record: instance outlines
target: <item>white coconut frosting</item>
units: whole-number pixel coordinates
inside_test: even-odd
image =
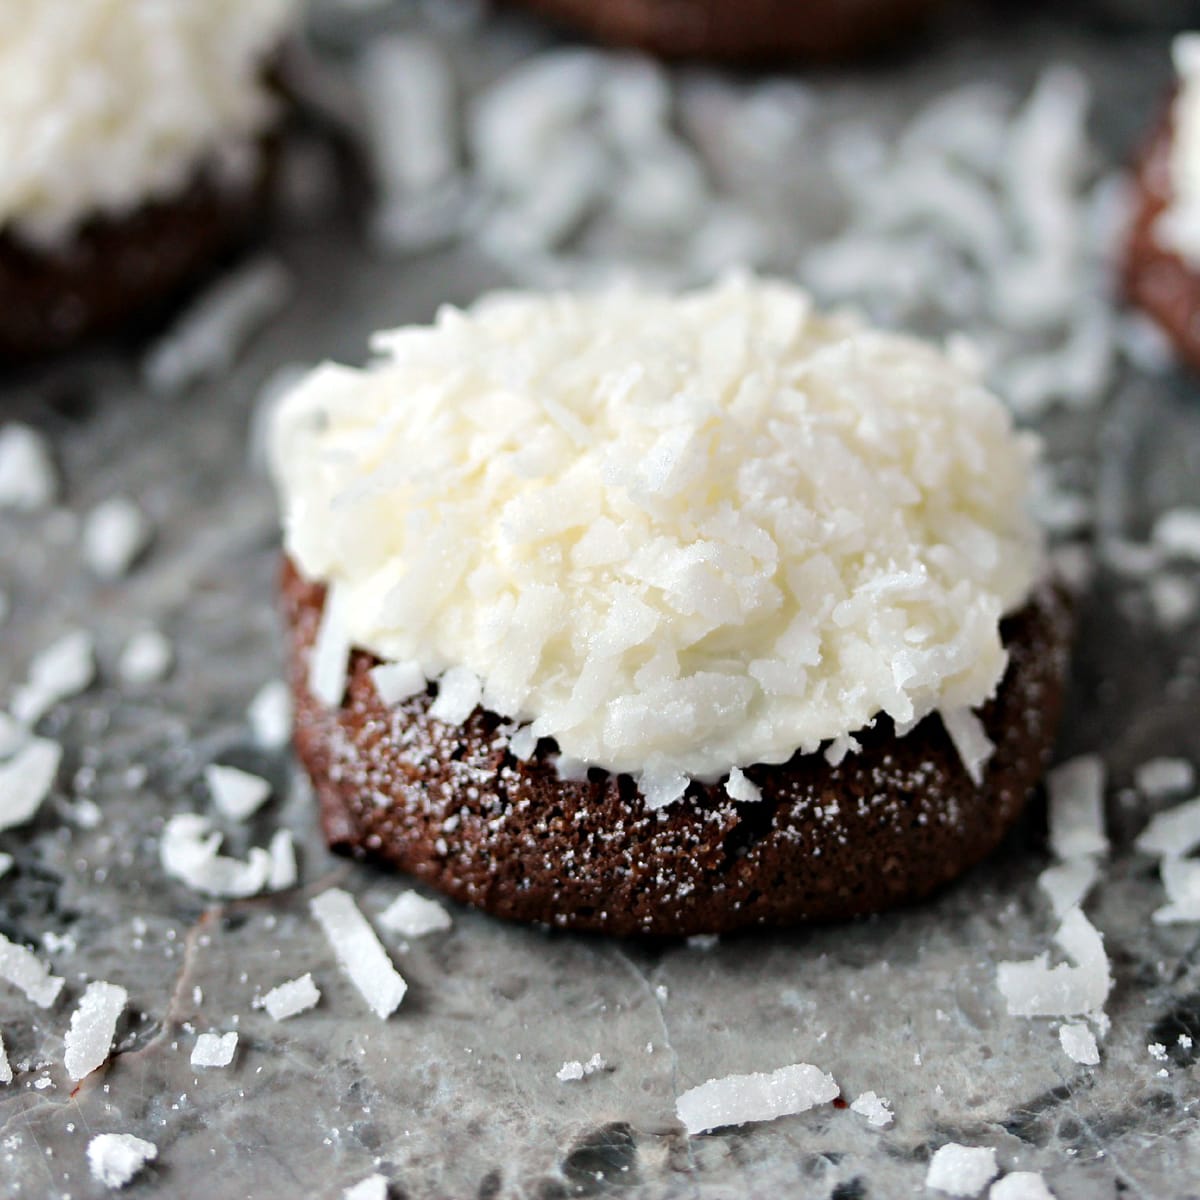
[[[1172,106],[1171,122],[1172,126],[1169,163],[1170,199],[1156,226],[1156,234],[1161,244],[1178,254],[1191,264],[1200,267],[1200,33],[1187,33],[1178,36],[1173,43],[1172,54],[1178,79],[1178,90]]]
[[[287,551],[306,576],[331,585],[323,642],[358,646],[443,684],[434,715],[461,721],[477,703],[522,725],[513,745],[554,737],[566,764],[633,773],[663,804],[681,793],[689,778],[716,779],[751,763],[778,763],[833,740],[843,754],[851,736],[885,712],[903,732],[931,712],[967,710],[991,697],[1007,665],[998,622],[1027,598],[1040,570],[1041,539],[1025,508],[1035,444],[969,370],[928,344],[815,313],[806,294],[784,283],[739,278],[677,297],[623,289],[597,295],[495,294],[465,311],[444,307],[433,324],[376,335],[377,359],[364,370],[322,365],[283,399],[272,430],[272,455],[283,503]]]
[[[246,171],[254,162],[256,140],[275,118],[278,109],[265,84],[263,67],[297,17],[298,0],[0,0],[0,224],[39,244],[57,242],[93,214],[120,215],[183,189],[201,165],[213,164],[229,172]]]

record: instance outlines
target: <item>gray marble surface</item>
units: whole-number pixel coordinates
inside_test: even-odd
[[[949,1140],[995,1147],[1002,1168],[1041,1170],[1058,1198],[1200,1196],[1200,931],[1149,923],[1163,896],[1152,863],[1128,850],[1147,813],[1130,786],[1132,768],[1155,753],[1199,757],[1200,631],[1194,622],[1168,638],[1146,615],[1144,596],[1102,572],[1082,605],[1079,650],[1062,752],[1101,751],[1111,771],[1109,818],[1116,849],[1087,910],[1105,937],[1115,976],[1101,1066],[1081,1068],[1060,1052],[1056,1021],[1009,1018],[995,984],[995,963],[1046,949],[1055,922],[1034,881],[1048,859],[1037,809],[994,859],[928,905],[853,924],[727,939],[715,946],[626,944],[511,927],[457,908],[452,931],[408,944],[385,938],[411,990],[390,1021],[369,1015],[307,913],[307,897],[336,881],[373,917],[401,887],[400,880],[331,857],[320,843],[307,790],[288,756],[254,748],[243,715],[258,686],[281,672],[273,589],[278,543],[271,491],[248,451],[254,394],[278,363],[331,355],[358,362],[371,328],[429,317],[440,300],[465,301],[503,276],[466,248],[391,262],[367,251],[342,217],[280,234],[276,248],[298,281],[294,300],[225,377],[171,400],[139,387],[132,350],[91,356],[4,382],[0,411],[32,420],[51,435],[64,482],[63,505],[52,514],[0,515],[0,585],[13,604],[0,636],[0,697],[9,697],[33,653],[70,625],[95,632],[101,681],[45,719],[67,752],[59,788],[32,825],[0,835],[16,866],[0,883],[0,931],[38,945],[68,984],[49,1013],[0,986],[0,1026],[18,1077],[0,1092],[0,1194],[24,1197],[102,1195],[84,1160],[90,1134],[128,1131],[156,1142],[160,1157],[127,1191],[143,1197],[329,1197],[377,1170],[408,1200],[596,1196],[730,1200],[789,1196],[841,1200],[920,1195],[931,1150]],[[1040,57],[1067,55],[1093,78],[1103,154],[1120,163],[1167,80],[1163,34],[1030,22],[952,25],[943,41],[839,85],[902,108],[987,59],[989,71],[1025,87]],[[1200,389],[1192,378],[1124,375],[1101,410],[1048,422],[1054,452],[1100,495],[1096,520],[1109,531],[1143,537],[1152,515],[1171,504],[1200,502]],[[277,799],[228,843],[238,852],[285,824],[301,846],[301,886],[276,896],[209,906],[161,872],[156,841],[167,815],[206,805],[199,773],[214,758],[260,770],[276,783]],[[833,1073],[848,1100],[870,1088],[892,1100],[897,1120],[885,1131],[838,1107],[687,1140],[674,1117],[674,1096],[705,1078],[808,1060]],[[138,498],[157,529],[150,552],[125,581],[100,585],[80,566],[73,515],[117,491]],[[120,982],[132,998],[112,1063],[73,1088],[61,1065],[65,1025],[87,979]],[[172,638],[178,662],[166,682],[140,689],[117,688],[113,662],[127,635],[152,624]],[[251,1004],[264,990],[309,970],[325,994],[316,1010],[280,1025]],[[237,1028],[241,1041],[233,1067],[199,1073],[188,1064],[196,1032]],[[600,1052],[609,1068],[575,1084],[556,1081],[560,1064]],[[90,798],[103,818],[89,829],[71,805]],[[1146,1051],[1157,1040],[1172,1047],[1166,1064]]]

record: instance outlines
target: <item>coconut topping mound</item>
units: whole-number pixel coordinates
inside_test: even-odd
[[[377,335],[378,359],[363,371],[326,364],[309,375],[281,403],[272,434],[273,461],[283,498],[287,551],[307,576],[331,585],[324,640],[339,648],[337,672],[316,654],[314,668],[338,682],[320,692],[327,704],[339,703],[347,644],[419,669],[441,686],[435,715],[453,724],[479,705],[558,743],[562,770],[592,766],[633,774],[664,803],[682,793],[688,778],[717,779],[740,765],[779,763],[864,728],[884,712],[903,730],[935,710],[970,709],[992,696],[1006,666],[998,622],[1025,600],[1038,574],[1042,547],[1025,505],[1035,447],[966,367],[925,343],[815,312],[806,294],[784,283],[740,277],[677,297],[621,288],[593,295],[497,294],[464,311],[445,307],[433,325]]]
[[[263,75],[268,59],[276,50],[298,12],[294,0],[51,0],[5,5],[0,53],[0,224],[35,242],[57,242],[93,214],[123,215],[148,202],[179,192],[203,164],[235,172],[246,169],[256,140],[278,111]]]

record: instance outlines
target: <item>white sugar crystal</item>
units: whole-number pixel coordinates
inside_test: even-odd
[[[1200,845],[1200,796],[1156,814],[1136,840],[1135,845],[1140,852],[1165,858],[1186,856]]]
[[[894,1118],[888,1099],[879,1096],[873,1091],[868,1091],[863,1093],[852,1102],[850,1106],[851,1110],[865,1117],[871,1125],[878,1127],[885,1127],[891,1124]]]
[[[0,878],[2,878],[11,870],[14,860],[12,856],[6,853],[0,852]]]
[[[582,1062],[578,1060],[570,1060],[564,1062],[555,1077],[562,1082],[580,1081],[584,1076],[584,1067]]]
[[[245,820],[259,810],[271,794],[271,784],[261,777],[231,766],[211,764],[205,768],[204,777],[213,800],[219,812],[228,818],[237,821]]]
[[[142,1168],[146,1163],[156,1160],[158,1149],[153,1143],[128,1134],[101,1134],[90,1139],[87,1149],[87,1157],[92,1176],[107,1187],[115,1189],[125,1186]]]
[[[376,1016],[384,1020],[399,1006],[407,989],[405,981],[395,969],[374,931],[359,910],[352,896],[340,889],[331,888],[310,900],[310,910],[322,929],[340,965]]]
[[[2,1034],[0,1034],[0,1084],[10,1084],[14,1076],[8,1058]]]
[[[263,748],[275,749],[284,747],[290,739],[293,721],[293,708],[290,690],[284,681],[276,680],[263,685],[256,694],[247,710],[247,717],[255,742]]]
[[[1101,936],[1079,909],[1073,909],[1066,915],[1053,938],[1075,965],[1060,964],[1050,968],[1047,953],[1025,962],[999,962],[997,969],[998,984],[1010,1015],[1028,1017],[1085,1015],[1102,1009],[1112,985],[1111,975]]]
[[[386,1177],[380,1174],[373,1174],[343,1191],[343,1200],[387,1200],[388,1184]]]
[[[1152,913],[1152,920],[1158,924],[1190,923],[1200,921],[1200,861],[1174,857],[1165,857],[1160,864],[1160,875],[1170,903]]]
[[[272,836],[268,846],[268,854],[270,858],[270,869],[267,884],[268,889],[273,892],[285,890],[294,886],[298,879],[298,869],[296,860],[294,840],[291,831],[287,829],[279,829]]]
[[[143,630],[133,635],[123,647],[117,665],[118,676],[123,683],[130,686],[141,686],[161,681],[170,670],[174,655],[172,643],[158,630]]]
[[[725,785],[725,790],[732,800],[743,802],[752,802],[761,800],[762,796],[761,789],[743,773],[741,769],[735,767],[731,771]]]
[[[771,1120],[784,1116],[804,1112],[818,1104],[829,1102],[839,1096],[839,1089],[832,1076],[809,1064],[794,1064],[771,1072],[729,1076],[710,1080],[683,1093],[677,1098],[676,1111],[689,1136],[719,1127]]]
[[[1046,783],[1049,799],[1050,847],[1058,857],[1065,860],[1083,855],[1106,852],[1109,844],[1105,834],[1103,801],[1105,774],[1103,761],[1097,755],[1083,755],[1061,764],[1048,773]]]
[[[369,675],[381,701],[386,705],[392,706],[414,695],[425,692],[427,681],[418,663],[411,661],[380,664],[370,670]]]
[[[438,680],[438,694],[429,710],[429,715],[433,718],[451,725],[460,724],[468,718],[482,698],[482,685],[479,677],[465,667],[452,667]]]
[[[1095,1036],[1087,1025],[1082,1023],[1063,1024],[1059,1031],[1059,1038],[1062,1049],[1071,1060],[1084,1065],[1097,1065],[1100,1060],[1099,1052]]]
[[[994,752],[995,746],[987,734],[979,717],[968,708],[959,708],[941,712],[942,722],[969,777],[978,787],[983,781],[984,768]]]
[[[1138,790],[1149,799],[1158,799],[1188,791],[1194,785],[1195,771],[1190,761],[1182,758],[1164,756],[1148,760],[1134,770],[1134,783]]]
[[[251,261],[213,284],[150,351],[143,364],[143,374],[152,390],[173,393],[188,388],[200,380],[222,374],[233,366],[246,344],[264,324],[284,307],[292,292],[292,278],[281,262],[265,257]]]
[[[117,1023],[127,1003],[128,994],[123,987],[102,981],[94,981],[88,985],[71,1019],[70,1026],[65,1036],[64,1064],[71,1079],[78,1081],[104,1064],[109,1055],[115,1035]]]
[[[34,738],[18,749],[12,758],[0,764],[0,831],[16,827],[31,820],[52,788],[61,762],[62,750],[59,744],[48,739]]]
[[[193,1067],[222,1068],[229,1066],[236,1053],[239,1035],[235,1030],[224,1034],[206,1032],[198,1036],[190,1057],[190,1063]]]
[[[1049,1189],[1040,1172],[1016,1171],[1008,1174],[993,1184],[988,1193],[988,1200],[1055,1200],[1054,1195]]]
[[[38,653],[30,663],[27,680],[14,694],[11,713],[21,721],[32,724],[60,701],[74,696],[86,689],[95,678],[95,655],[93,637],[85,630],[72,630]]]
[[[174,815],[167,822],[160,840],[160,859],[165,872],[197,891],[211,895],[229,898],[247,897],[261,892],[268,886],[272,871],[271,854],[260,848],[252,848],[246,861],[219,855],[221,835],[204,816],[192,813]]]
[[[310,658],[308,684],[315,698],[330,709],[340,706],[346,686],[351,646],[344,613],[345,601],[343,590],[332,584],[327,592],[316,639]]]
[[[44,508],[53,502],[58,492],[58,481],[47,441],[39,432],[26,425],[11,423],[0,429],[0,507],[28,511]]]
[[[452,920],[448,912],[436,901],[423,897],[415,891],[409,890],[398,896],[379,917],[380,924],[385,928],[406,937],[417,938],[433,932],[451,928]]]
[[[1182,506],[1165,511],[1155,521],[1152,532],[1152,540],[1168,557],[1200,562],[1200,508]]]
[[[126,574],[149,543],[152,533],[150,521],[136,503],[126,497],[115,497],[102,502],[86,516],[82,531],[81,553],[86,564],[97,577],[103,580],[115,580]]]
[[[1050,900],[1055,917],[1061,920],[1071,909],[1080,906],[1094,884],[1099,872],[1096,862],[1090,858],[1078,858],[1046,869],[1038,876],[1038,884],[1046,893]]]
[[[306,973],[296,979],[288,981],[275,987],[264,996],[262,1003],[269,1015],[276,1021],[282,1021],[312,1008],[319,1002],[321,994],[312,979],[312,974]]]
[[[926,1186],[959,1197],[975,1197],[999,1172],[994,1149],[982,1147],[970,1147],[955,1143],[948,1143],[938,1148],[931,1159],[925,1180]]]
[[[52,975],[47,967],[42,964],[31,951],[0,934],[0,977],[22,991],[29,1000],[40,1008],[47,1009],[54,1004],[64,984],[64,979]]]

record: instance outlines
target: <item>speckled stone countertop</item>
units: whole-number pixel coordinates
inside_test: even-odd
[[[0,835],[16,866],[0,882],[0,932],[36,946],[68,983],[49,1013],[0,985],[0,1025],[17,1078],[0,1092],[0,1194],[19,1198],[103,1195],[84,1161],[90,1134],[130,1132],[156,1143],[159,1157],[128,1188],[129,1197],[331,1197],[377,1170],[408,1200],[608,1196],[725,1200],[784,1196],[841,1200],[920,1195],[930,1153],[947,1140],[994,1147],[1003,1170],[1039,1170],[1060,1199],[1200,1196],[1200,930],[1150,923],[1164,897],[1153,862],[1129,850],[1147,809],[1130,786],[1133,768],[1157,753],[1200,759],[1200,629],[1194,621],[1168,636],[1149,618],[1144,594],[1101,571],[1081,606],[1079,650],[1061,752],[1100,751],[1109,767],[1109,828],[1115,849],[1086,911],[1104,935],[1115,977],[1100,1067],[1079,1067],[1060,1050],[1055,1021],[1010,1018],[995,984],[996,962],[1046,950],[1055,923],[1035,878],[1049,861],[1037,807],[995,858],[930,904],[855,924],[726,939],[715,945],[623,943],[516,928],[455,908],[453,930],[410,942],[384,937],[411,990],[390,1021],[376,1020],[342,974],[307,911],[307,898],[336,881],[375,917],[400,888],[399,880],[329,856],[318,839],[310,796],[290,757],[254,747],[244,717],[251,696],[282,669],[273,594],[279,544],[271,489],[250,451],[253,396],[278,363],[332,356],[360,362],[370,329],[429,317],[440,300],[466,301],[504,276],[466,247],[392,261],[366,251],[345,217],[280,233],[274,247],[297,281],[294,299],[225,376],[172,399],[141,388],[132,350],[92,355],[2,383],[0,413],[31,420],[51,436],[65,488],[61,506],[48,514],[0,514],[0,584],[13,606],[0,635],[0,697],[9,697],[33,653],[71,625],[95,633],[101,679],[44,721],[66,750],[60,788],[31,825]],[[1061,24],[963,21],[932,46],[850,78],[866,105],[906,106],[988,61],[991,72],[1024,88],[1044,56],[1078,61],[1096,86],[1096,138],[1112,164],[1122,162],[1167,85],[1164,33],[1108,26],[1083,35],[1077,15]],[[1126,370],[1101,409],[1047,421],[1053,451],[1096,496],[1095,523],[1135,538],[1169,505],[1200,502],[1200,385],[1180,373],[1154,378]],[[163,875],[156,842],[167,815],[206,806],[199,774],[214,757],[264,773],[277,797],[229,841],[237,854],[285,824],[300,846],[301,885],[280,895],[211,905]],[[673,1114],[676,1094],[711,1077],[804,1061],[833,1073],[848,1100],[871,1088],[892,1101],[896,1123],[881,1131],[840,1107],[688,1139]],[[154,521],[154,544],[126,580],[101,585],[80,566],[74,515],[115,492],[134,496]],[[63,1032],[88,979],[122,983],[131,999],[112,1062],[74,1089],[62,1066]],[[170,637],[178,660],[164,683],[118,689],[112,664],[128,635],[153,624]],[[272,986],[309,970],[324,993],[319,1008],[279,1025],[251,1002]],[[199,1072],[188,1064],[196,1032],[237,1028],[241,1043],[231,1068]],[[609,1067],[574,1084],[555,1080],[561,1064],[600,1053]],[[101,821],[80,820],[80,797],[99,805]],[[1146,1048],[1158,1041],[1170,1049],[1161,1063]]]

